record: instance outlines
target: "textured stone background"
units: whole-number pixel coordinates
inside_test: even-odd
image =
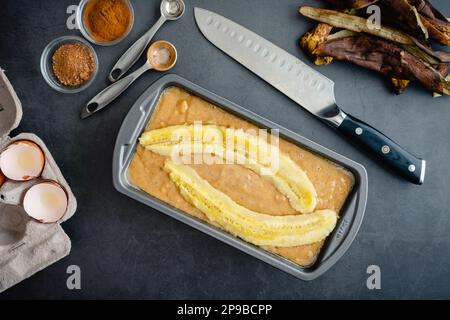
[[[268,0],[188,0],[186,14],[180,21],[167,23],[154,38],[170,40],[177,46],[180,56],[174,72],[271,120],[365,165],[369,175],[369,196],[366,216],[359,234],[349,251],[326,275],[310,283],[299,280],[126,197],[115,191],[111,181],[111,158],[116,135],[122,120],[137,97],[162,74],[147,73],[108,109],[85,121],[81,121],[78,116],[81,106],[105,86],[107,73],[125,49],[157,20],[159,13],[159,1],[134,0],[136,23],[130,36],[122,43],[114,47],[95,47],[100,60],[100,73],[93,86],[81,93],[72,95],[56,93],[44,82],[39,69],[40,55],[47,43],[59,36],[80,33],[66,29],[66,7],[77,2],[68,0],[41,1],[3,0],[0,15],[0,66],[5,69],[23,103],[24,115],[21,125],[15,132],[35,132],[46,142],[78,198],[79,206],[77,214],[63,226],[73,242],[71,255],[6,292],[0,298],[276,298],[284,299],[311,298],[450,298],[450,280],[448,268],[450,261],[450,224],[449,209],[450,155],[449,102],[447,98],[434,99],[418,85],[414,85],[401,96],[394,96],[380,76],[343,63],[335,63],[319,70],[335,81],[337,101],[347,111],[379,128],[409,150],[429,161],[425,185],[420,187],[407,183],[381,168],[376,162],[350,145],[326,126],[207,42],[196,27],[193,16],[193,6],[200,6],[217,12],[246,26],[297,56],[305,58],[296,41],[312,24],[297,15],[297,5],[316,1]],[[366,268],[372,264],[380,265],[382,273],[382,290],[370,292],[366,287]],[[82,290],[69,291],[66,287],[66,268],[72,264],[80,265],[82,272]],[[435,5],[450,17],[450,2],[443,0],[433,0]]]

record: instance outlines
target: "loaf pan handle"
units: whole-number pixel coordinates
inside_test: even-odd
[[[328,240],[328,245],[322,249],[321,260],[323,261],[336,259],[337,260],[345,253],[350,246],[356,236],[363,219],[363,212],[365,211],[366,201],[364,198],[364,191],[358,191],[352,198],[346,208],[353,208],[349,211],[345,210],[347,213],[339,219],[335,230]],[[363,187],[365,190],[366,186]]]
[[[117,189],[122,182],[122,175],[126,162],[136,143],[136,139],[145,127],[148,113],[148,109],[152,107],[154,103],[150,102],[159,94],[156,93],[146,98],[145,92],[136,102],[130,110],[124,120],[119,131],[116,141],[113,158],[113,182]]]

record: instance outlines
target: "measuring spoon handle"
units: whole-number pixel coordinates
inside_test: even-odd
[[[147,63],[141,67],[134,72],[126,77],[112,84],[106,88],[88,102],[86,106],[82,110],[80,116],[83,120],[84,119],[104,108],[108,105],[124,92],[131,84],[145,72],[151,69],[150,65]]]
[[[153,37],[166,20],[165,16],[161,16],[151,29],[148,31],[131,46],[121,57],[116,64],[112,69],[109,75],[109,79],[112,83],[120,79],[139,59],[142,54],[143,53]]]

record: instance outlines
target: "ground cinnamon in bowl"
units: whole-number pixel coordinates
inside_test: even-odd
[[[83,19],[84,25],[91,37],[96,41],[100,43],[104,43],[113,42],[122,38],[129,32],[133,19],[133,14],[131,4],[126,0],[88,0],[83,11]]]
[[[96,65],[95,59],[91,49],[82,43],[66,43],[57,48],[52,57],[52,67],[54,74],[60,83],[65,86],[74,87],[82,85],[91,79],[95,71]]]

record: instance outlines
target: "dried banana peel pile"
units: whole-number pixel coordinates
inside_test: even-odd
[[[450,45],[450,21],[426,0],[326,0],[335,9],[326,9],[302,5],[299,9],[300,14],[320,23],[300,39],[300,45],[312,59],[316,65],[325,65],[331,63],[334,59],[349,62],[380,73],[388,78],[397,94],[403,93],[411,81],[419,81],[422,86],[437,96],[450,94],[450,52],[434,50],[431,46],[432,42],[446,47]]]

